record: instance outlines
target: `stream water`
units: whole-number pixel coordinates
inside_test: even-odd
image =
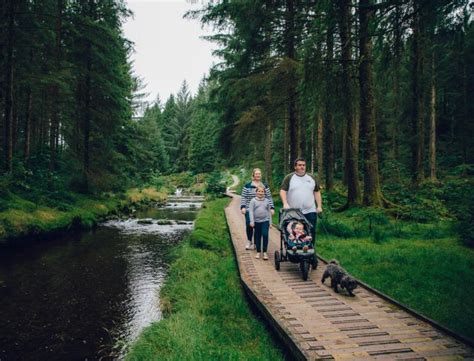
[[[200,203],[191,199],[181,203],[178,198],[165,208],[152,208],[138,212],[133,218],[107,221],[92,231],[76,232],[49,241],[23,243],[19,246],[11,245],[0,246],[0,360],[87,360],[121,358],[124,354],[127,345],[134,341],[142,329],[161,317],[159,306],[159,289],[167,273],[167,255],[183,238],[192,227]]]

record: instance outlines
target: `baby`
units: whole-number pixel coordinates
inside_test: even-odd
[[[311,242],[312,238],[306,234],[305,229],[303,223],[299,222],[289,222],[287,229],[289,234],[288,239],[289,248],[290,246],[294,253],[297,251],[298,245],[305,243],[303,246],[303,252],[307,252],[310,247],[312,248]]]

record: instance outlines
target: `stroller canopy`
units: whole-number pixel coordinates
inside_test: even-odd
[[[279,226],[281,230],[284,230],[288,222],[297,220],[304,224],[306,229],[306,226],[309,231],[311,231],[312,227],[312,226],[308,221],[301,211],[300,209],[294,208],[291,208],[287,209],[281,209],[280,212],[280,221]]]

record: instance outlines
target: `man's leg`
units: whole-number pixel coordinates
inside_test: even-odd
[[[316,230],[317,218],[317,214],[316,212],[312,212],[304,215],[305,217],[312,226],[311,234],[313,245],[314,247],[316,243]]]

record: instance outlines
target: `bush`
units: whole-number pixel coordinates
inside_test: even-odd
[[[206,182],[207,184],[206,190],[208,193],[216,195],[220,194],[225,193],[226,189],[225,185],[222,181],[222,176],[218,171],[214,171],[208,175]]]
[[[465,212],[458,215],[458,222],[457,226],[458,232],[460,236],[461,242],[465,245],[469,247],[474,247],[474,196],[471,195],[470,203]]]

